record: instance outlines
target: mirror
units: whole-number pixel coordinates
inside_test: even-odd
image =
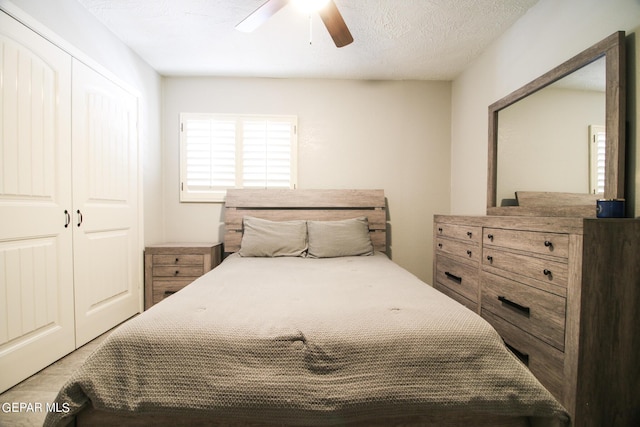
[[[489,111],[489,147],[487,215],[527,215],[595,217],[595,200],[602,198],[624,198],[624,32],[618,32],[490,106]]]

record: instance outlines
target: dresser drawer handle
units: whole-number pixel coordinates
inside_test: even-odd
[[[491,264],[493,261],[493,257],[490,255],[489,254],[486,258]]]
[[[469,231],[469,232],[466,233],[469,238],[472,238],[473,233]]]
[[[523,363],[527,366],[528,366],[529,362],[529,355],[520,351],[514,347],[509,344],[505,341],[504,343],[507,348]]]
[[[545,242],[544,240],[544,246],[550,249],[551,250],[553,250],[553,243],[550,241],[546,240]]]
[[[444,228],[440,227],[439,226],[438,231],[441,235],[443,233],[443,229]]]
[[[544,275],[546,276],[550,279],[554,278],[553,277],[553,275],[551,271],[547,269],[544,269],[543,272]]]
[[[471,250],[467,250],[466,252],[469,257],[473,256],[472,255],[472,251]]]
[[[174,276],[180,275],[179,274],[179,270],[176,270],[174,274]]]
[[[164,291],[164,296],[167,297],[176,293],[178,291]]]
[[[179,263],[179,257],[178,259],[176,256],[175,261],[176,264]]]
[[[530,316],[530,308],[528,307],[523,306],[510,300],[503,296],[498,296],[497,299],[502,303],[510,307],[515,309],[522,314],[528,317]]]
[[[488,234],[487,237],[490,241],[493,241],[494,237],[493,234]]]
[[[438,243],[438,248],[442,249],[443,245],[442,243]]]
[[[462,280],[462,278],[451,273],[447,271],[444,273],[446,277],[459,284],[461,284]]]

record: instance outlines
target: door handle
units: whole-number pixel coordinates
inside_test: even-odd
[[[83,217],[81,211],[78,209],[76,213],[77,213],[78,217],[78,221],[77,226],[80,227],[83,221]]]
[[[71,221],[71,216],[68,210],[65,210],[64,212],[65,218],[65,222],[64,227],[67,229]]]

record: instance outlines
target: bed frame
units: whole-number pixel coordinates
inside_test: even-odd
[[[274,189],[265,190],[231,189],[227,191],[225,206],[225,225],[224,252],[237,252],[240,248],[244,215],[278,221],[297,219],[310,220],[339,220],[364,216],[368,218],[371,239],[376,251],[387,252],[387,221],[385,196],[383,190],[350,190]]]
[[[225,234],[224,238],[225,252],[235,252],[239,250],[242,233],[242,217],[251,216],[273,220],[305,219],[310,220],[337,220],[364,216],[368,218],[372,241],[376,251],[387,251],[387,221],[386,202],[383,190],[301,190],[228,190],[225,208]],[[221,426],[234,427],[267,426],[271,424],[195,417],[182,418],[174,415],[158,414],[133,415],[128,413],[114,413],[97,410],[90,406],[81,411],[69,425],[97,427],[117,426]],[[378,418],[355,424],[349,424],[349,427],[382,426],[465,427],[471,425],[479,427],[520,427],[537,425],[534,420],[527,417],[502,416],[444,411],[424,417],[382,419]]]

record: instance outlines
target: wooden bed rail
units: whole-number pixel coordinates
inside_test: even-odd
[[[346,219],[364,216],[368,218],[371,238],[375,250],[386,252],[387,246],[386,232],[387,224],[385,195],[383,190],[329,190],[307,189],[229,189],[227,193],[225,205],[225,225],[224,248],[225,252],[234,252],[239,251],[242,233],[242,220],[244,216],[249,216],[278,221],[292,220],[296,219],[328,221]]]

